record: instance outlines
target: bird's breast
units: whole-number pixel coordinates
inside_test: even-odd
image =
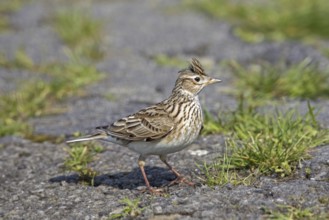
[[[179,151],[183,149],[192,143],[198,136],[202,127],[203,121],[203,116],[201,107],[198,100],[191,102],[183,102],[175,106],[172,106],[170,115],[174,120],[175,124],[173,129],[169,134],[162,138],[154,141],[148,142],[132,142],[128,144],[128,148],[134,151],[144,155],[160,155],[173,153]]]
[[[178,114],[173,115],[175,122],[175,126],[171,133],[165,137],[163,141],[169,144],[186,146],[192,143],[198,136],[202,127],[203,121],[202,109],[198,101],[188,102],[181,104]]]

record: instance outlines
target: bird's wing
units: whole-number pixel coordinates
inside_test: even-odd
[[[104,127],[99,129],[104,130],[110,135],[117,138],[129,141],[150,141],[159,139],[167,135],[174,127],[174,121],[161,107],[157,106],[153,106],[146,109],[144,109],[132,115],[123,118],[118,120],[109,126]]]

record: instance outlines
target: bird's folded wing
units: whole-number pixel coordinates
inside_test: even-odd
[[[117,138],[132,141],[150,141],[159,139],[165,136],[172,130],[174,126],[174,122],[172,118],[170,118],[167,114],[163,112],[159,112],[156,114],[150,111],[144,111],[121,119],[115,122],[106,129],[106,131],[108,134]]]

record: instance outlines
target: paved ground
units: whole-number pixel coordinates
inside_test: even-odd
[[[119,213],[123,207],[118,201],[126,197],[131,199],[140,198],[143,209],[139,219],[197,219],[201,218],[216,219],[255,219],[264,218],[265,208],[271,209],[279,205],[289,205],[300,207],[316,207],[316,213],[329,213],[328,202],[322,203],[329,195],[329,151],[328,146],[319,147],[312,152],[313,158],[302,162],[303,166],[312,168],[311,178],[307,178],[302,168],[293,178],[284,181],[269,177],[262,177],[252,186],[229,186],[211,188],[202,184],[198,177],[196,162],[209,161],[217,155],[223,152],[223,137],[218,135],[202,137],[190,147],[169,157],[171,163],[199,185],[195,188],[180,186],[169,187],[167,197],[156,197],[138,192],[144,183],[137,165],[137,155],[120,146],[109,144],[92,166],[101,173],[95,180],[96,187],[86,186],[77,182],[76,174],[64,171],[62,167],[66,154],[64,150],[65,144],[37,143],[16,137],[5,137],[0,139],[0,170],[0,219],[107,219],[111,213]],[[104,23],[105,42],[103,46],[106,53],[106,57],[95,65],[107,74],[104,80],[86,88],[87,95],[82,98],[71,98],[65,101],[68,111],[61,114],[30,119],[36,132],[49,135],[69,135],[76,131],[86,132],[95,126],[109,123],[113,120],[135,111],[152,103],[160,101],[169,95],[177,75],[178,68],[158,66],[152,58],[160,53],[179,56],[188,60],[193,56],[198,56],[216,63],[226,59],[235,59],[241,62],[251,62],[260,59],[275,62],[284,57],[286,63],[295,63],[309,57],[325,68],[328,64],[328,60],[312,47],[294,42],[250,44],[244,43],[231,34],[231,26],[224,22],[211,20],[195,12],[176,9],[176,1],[98,1],[90,4],[94,16]],[[0,51],[12,57],[17,49],[24,47],[29,56],[36,62],[64,60],[63,45],[48,22],[49,16],[57,6],[58,2],[45,2],[40,0],[27,4],[9,17],[14,30],[0,34]],[[213,110],[229,108],[235,105],[235,99],[221,92],[228,86],[224,83],[206,89],[201,96],[201,100],[208,109]],[[171,181],[174,177],[156,157],[149,157],[147,171],[152,185],[160,186]],[[32,73],[19,70],[11,72],[0,67],[0,86],[4,91],[16,88],[13,79],[34,77]],[[324,127],[329,127],[329,101],[314,101],[314,105],[322,107],[319,119]],[[210,75],[221,77],[228,77],[215,67],[208,70]],[[191,150],[206,149],[208,154],[201,156],[192,155]],[[103,97],[108,93],[114,97],[113,102]],[[297,104],[301,110],[305,109],[306,104],[302,102]],[[286,104],[295,106],[296,102]]]

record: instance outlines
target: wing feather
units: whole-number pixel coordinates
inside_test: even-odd
[[[153,106],[146,109],[141,110],[135,114],[128,116],[118,120],[111,125],[105,128],[108,134],[117,138],[129,141],[150,141],[159,139],[167,135],[174,127],[174,121],[168,114],[168,113],[158,106]]]

